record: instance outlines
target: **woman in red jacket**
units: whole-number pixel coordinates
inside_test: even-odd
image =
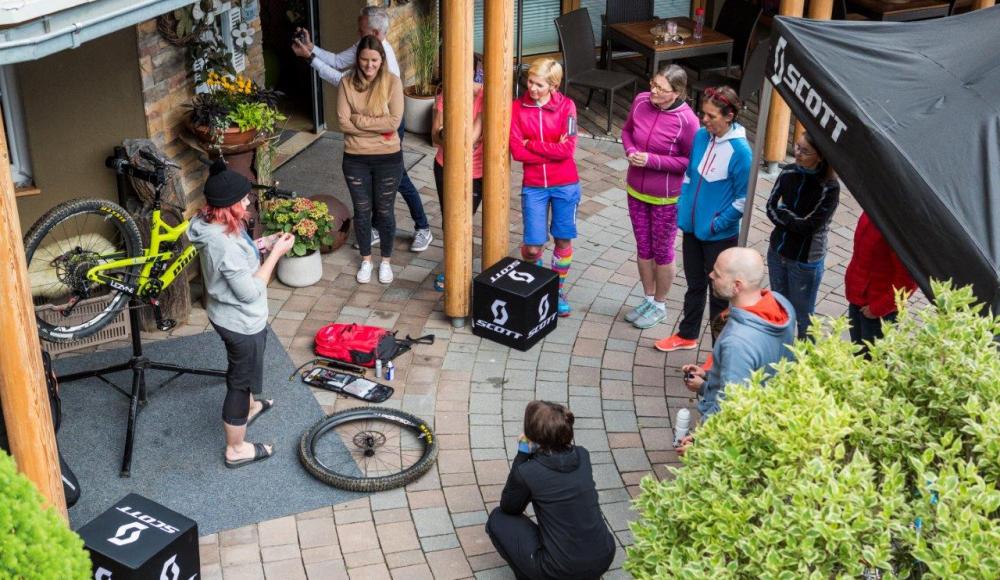
[[[523,243],[521,251],[523,260],[541,265],[544,248],[550,234],[556,240],[551,267],[559,276],[558,315],[564,317],[570,315],[570,308],[563,288],[573,257],[572,240],[577,236],[576,214],[581,194],[574,155],[577,138],[575,102],[557,91],[561,83],[563,71],[559,63],[547,58],[536,61],[528,71],[527,91],[513,102],[510,137],[510,148],[513,158],[523,163],[522,212],[524,223]]]
[[[908,295],[916,289],[916,284],[878,229],[863,211],[856,227],[852,257],[845,274],[845,294],[849,303],[850,333],[853,342],[863,347],[862,353],[868,352],[864,342],[870,342],[882,337],[882,321],[895,321],[896,315],[895,293],[897,289],[905,289]]]

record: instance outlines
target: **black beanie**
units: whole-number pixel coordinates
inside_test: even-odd
[[[204,186],[204,195],[209,206],[220,208],[226,208],[236,203],[245,197],[251,190],[252,184],[246,177],[234,171],[229,170],[225,161],[220,158],[213,162],[210,168],[210,175]]]

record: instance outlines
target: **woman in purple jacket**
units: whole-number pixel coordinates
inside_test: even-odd
[[[650,80],[650,91],[638,94],[634,100],[629,116],[622,130],[622,140],[629,164],[626,182],[629,212],[637,245],[638,269],[645,297],[641,303],[626,314],[625,319],[641,329],[650,328],[666,318],[665,298],[675,276],[674,249],[677,227],[677,201],[688,164],[692,143],[699,124],[697,117],[685,101],[687,81],[685,70],[676,65],[664,65]]]

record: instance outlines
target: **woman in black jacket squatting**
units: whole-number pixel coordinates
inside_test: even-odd
[[[489,515],[486,530],[501,557],[508,562],[518,579],[542,580],[551,579],[568,580],[598,579],[611,565],[615,552],[615,540],[606,525],[600,508],[588,450],[572,444],[574,416],[565,406],[544,401],[532,401],[526,406],[523,435],[498,507]],[[523,513],[529,503],[533,505],[538,524],[534,523]]]

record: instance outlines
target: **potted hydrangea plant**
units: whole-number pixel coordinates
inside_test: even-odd
[[[266,200],[262,204],[262,213],[261,217],[265,235],[276,233],[292,233],[295,237],[295,243],[291,251],[279,261],[277,269],[278,279],[287,286],[296,287],[311,286],[322,278],[322,261],[320,251],[321,246],[334,243],[331,231],[333,227],[333,219],[329,214],[327,204],[304,198]]]

